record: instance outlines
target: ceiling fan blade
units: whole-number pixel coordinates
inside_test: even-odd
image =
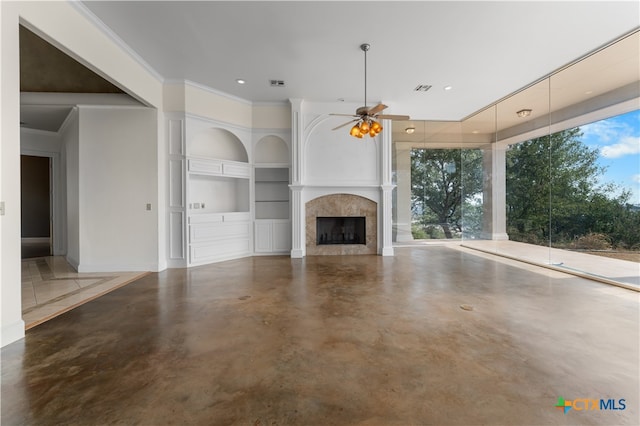
[[[400,120],[408,120],[411,118],[407,115],[393,115],[383,114],[381,115],[377,115],[376,118],[381,119]]]
[[[366,112],[370,115],[374,115],[383,110],[387,108],[387,106],[383,104],[379,104],[377,105],[372,107]]]
[[[341,116],[354,117],[358,117],[357,115],[351,114],[345,114],[335,113],[331,113],[328,115],[335,116]]]
[[[332,130],[336,130],[348,125],[359,120],[359,118],[357,119],[351,120],[343,124],[332,129]]]

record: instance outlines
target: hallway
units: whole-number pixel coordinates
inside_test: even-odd
[[[545,269],[444,246],[396,248],[396,256],[319,256],[293,260],[288,257],[252,257],[187,269],[176,269],[148,275],[28,331],[25,338],[2,349],[2,424],[191,424],[296,425],[523,424],[639,425],[639,293]],[[625,399],[628,403],[623,411],[571,411],[566,414],[554,407],[559,397]]]

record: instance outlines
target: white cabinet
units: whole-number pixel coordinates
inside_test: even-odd
[[[188,202],[189,222],[188,227],[189,265],[198,265],[250,255],[252,251],[251,243],[252,232],[250,206],[250,181],[251,169],[247,163],[225,160],[189,157],[187,161],[188,181]]]
[[[194,265],[235,258],[250,254],[251,228],[250,213],[234,213],[210,214],[191,215],[189,219],[189,248],[190,264]]]
[[[188,158],[188,171],[192,174],[197,174],[217,176],[236,177],[250,179],[250,168],[247,163],[225,160],[198,158]]]
[[[255,253],[284,253],[289,251],[291,247],[290,208],[289,169],[285,167],[264,167],[255,168],[255,248]]]
[[[189,158],[188,161],[188,172],[194,174],[194,173],[210,175],[222,175],[223,170],[222,167],[222,161],[220,160]]]
[[[271,220],[256,220],[255,223],[254,242],[255,240],[255,253],[271,253],[273,245],[273,228]]]
[[[287,219],[264,219],[255,221],[255,253],[288,253],[291,249],[291,222]]]
[[[272,223],[273,226],[272,249],[273,252],[286,253],[290,252],[292,246],[291,239],[291,224],[290,220],[273,220]]]

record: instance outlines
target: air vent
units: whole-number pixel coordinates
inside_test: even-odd
[[[284,80],[270,80],[270,86],[273,87],[285,87],[285,84]]]
[[[425,92],[429,90],[429,89],[433,86],[425,84],[421,84],[415,87],[414,91]]]

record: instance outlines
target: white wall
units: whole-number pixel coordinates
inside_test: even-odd
[[[78,272],[138,270],[158,270],[158,217],[155,212],[158,208],[158,167],[156,110],[147,108],[89,107],[79,106],[80,141],[79,170],[79,189],[80,257]],[[151,204],[151,210],[147,210],[147,204]]]
[[[306,102],[304,113],[305,131],[306,137],[303,143],[304,162],[303,171],[303,181],[305,185],[320,185],[324,186],[341,185],[380,185],[379,154],[379,141],[381,135],[374,138],[367,136],[362,139],[358,139],[349,135],[350,125],[337,130],[331,130],[351,119],[347,117],[337,117],[327,115],[332,112],[336,112],[336,108],[344,108],[343,104],[336,104],[310,103]]]
[[[149,105],[160,107],[162,103],[162,83],[152,71],[140,63],[115,41],[106,34],[82,12],[82,5],[69,2],[4,2],[0,3],[0,123],[0,200],[6,204],[6,214],[0,217],[0,236],[1,342],[3,346],[24,337],[24,323],[21,318],[20,237],[20,184],[19,79],[19,45],[18,28],[21,23],[66,53]],[[157,136],[152,145],[157,146],[158,135],[163,129],[156,123],[151,123]],[[158,264],[157,258],[162,249],[157,243],[153,243],[155,251],[153,264]],[[158,194],[160,187],[156,185],[153,193]],[[155,224],[161,212],[153,211],[156,217]],[[157,183],[158,179],[157,173],[152,179]]]
[[[0,315],[1,322],[0,339],[2,346],[24,337],[24,323],[21,316],[21,262],[20,231],[21,227],[20,208],[20,179],[19,78],[18,12],[16,3],[0,2],[0,157],[0,202],[4,203],[5,212],[0,217]]]

